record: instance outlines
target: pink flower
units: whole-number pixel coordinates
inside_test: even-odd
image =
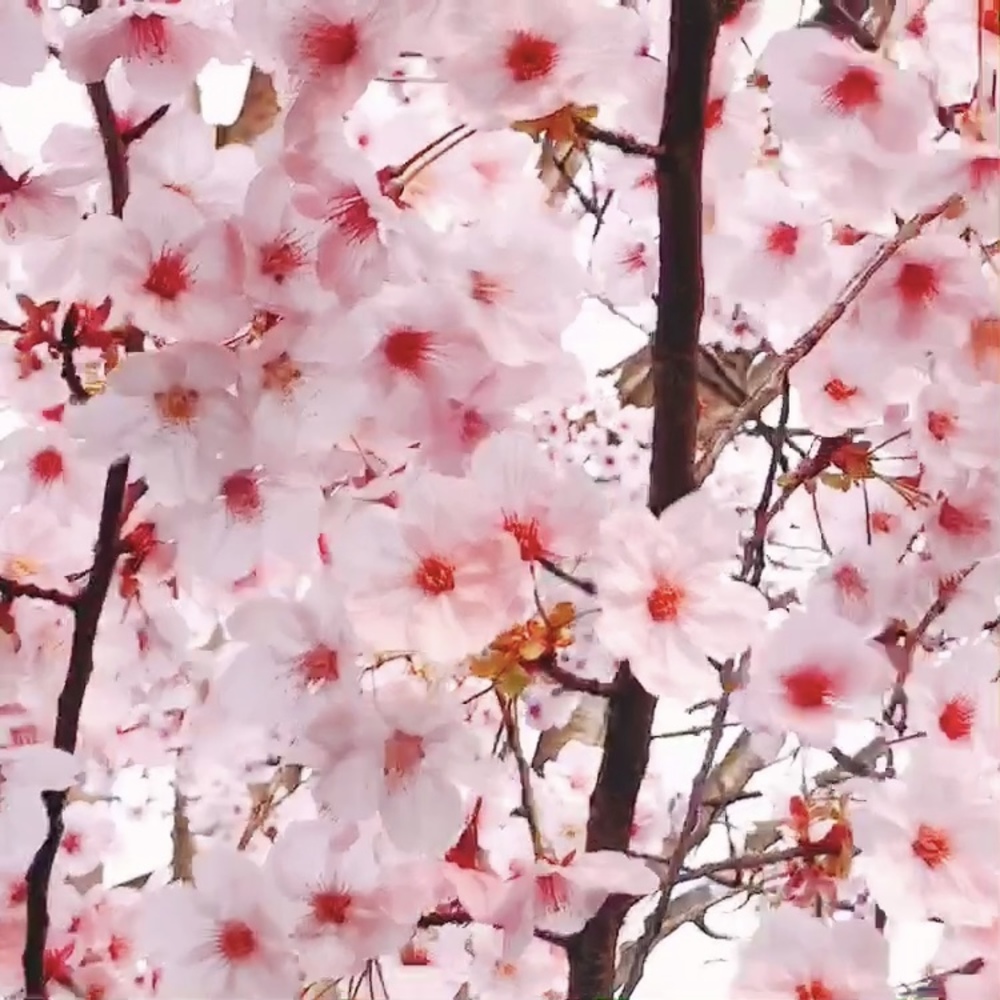
[[[100,495],[101,482],[99,468],[79,455],[79,445],[71,439],[59,423],[40,427],[27,427],[16,431],[0,440],[0,502],[9,509],[29,504],[46,507],[63,516],[70,511],[84,516],[93,515]]]
[[[405,20],[397,6],[375,0],[286,0],[272,12],[273,27],[277,34],[277,49],[297,81],[317,89],[334,103],[324,103],[324,111],[336,113],[347,111],[360,98],[379,71],[390,63],[400,50],[399,34]]]
[[[234,228],[223,222],[210,223],[188,199],[172,190],[145,191],[142,198],[129,198],[122,221],[106,216],[91,218],[85,233],[97,243],[93,255],[84,260],[84,268],[96,287],[107,288],[114,301],[140,328],[156,337],[221,343],[235,334],[250,317],[250,307],[240,295],[243,273],[242,245]]]
[[[340,978],[359,974],[367,961],[400,950],[406,944],[422,911],[434,902],[428,893],[419,892],[403,866],[389,864],[375,856],[364,841],[351,842],[356,831],[341,831],[325,820],[293,822],[278,838],[266,864],[280,890],[293,906],[292,937],[304,974],[309,981],[324,977]]]
[[[522,560],[529,562],[542,558],[559,561],[568,560],[571,565],[585,556],[591,547],[605,505],[604,500],[590,476],[577,467],[549,460],[533,438],[517,430],[491,435],[473,454],[469,473],[494,508],[496,529],[510,534],[519,545]]]
[[[996,654],[991,644],[977,643],[956,648],[948,657],[940,659],[925,657],[917,658],[906,684],[908,700],[908,722],[914,729],[928,733],[928,739],[939,753],[946,750],[973,751],[982,759],[1000,758],[1000,714],[996,710]]]
[[[314,583],[304,596],[294,601],[278,597],[264,597],[241,604],[226,622],[227,632],[242,648],[213,687],[213,695],[221,699],[227,712],[235,716],[263,722],[296,718],[307,708],[314,694],[336,690],[354,691],[361,674],[356,645],[350,625],[339,606],[340,590],[321,580]]]
[[[690,703],[718,694],[718,677],[708,658],[724,660],[745,650],[763,625],[768,607],[760,592],[727,577],[725,543],[736,543],[736,525],[724,511],[715,512],[706,496],[694,494],[669,507],[658,519],[641,508],[623,508],[612,513],[603,521],[593,577],[600,595],[601,613],[595,627],[597,637],[613,656],[628,660],[637,679],[650,693]]]
[[[918,361],[928,349],[946,350],[981,308],[987,291],[984,277],[962,241],[954,235],[925,233],[905,244],[875,276],[858,300],[859,326],[870,336],[876,337],[904,360]]]
[[[288,937],[289,911],[267,874],[249,859],[226,848],[217,848],[194,857],[194,885],[175,882],[150,895],[141,906],[139,939],[145,951],[160,970],[160,988],[164,995],[225,999],[236,997],[263,1000],[295,995],[299,980]]]
[[[316,150],[312,149],[314,124],[311,119],[301,126],[307,141],[284,159],[284,167],[297,185],[292,200],[293,207],[306,219],[319,223],[320,232],[317,246],[317,274],[321,286],[336,293],[347,306],[373,294],[390,278],[397,280],[413,271],[412,251],[405,238],[413,227],[412,221],[404,218],[402,207],[385,192],[369,161],[340,138]]]
[[[528,946],[536,928],[560,935],[570,935],[579,931],[611,894],[645,896],[659,889],[659,879],[643,862],[612,851],[596,851],[573,855],[561,861],[542,859],[523,865],[501,890],[501,897],[492,913],[492,921],[504,931],[503,956],[509,961],[516,960]]]
[[[115,824],[105,801],[90,802],[79,800],[67,804],[63,811],[64,830],[57,857],[57,865],[70,876],[85,876],[98,868],[115,844]]]
[[[734,700],[735,713],[746,725],[776,734],[787,732],[795,735],[806,745],[826,749],[834,744],[839,723],[854,720],[878,708],[880,696],[890,687],[895,676],[888,656],[868,638],[867,633],[840,617],[809,610],[790,614],[778,628],[764,636],[751,655],[749,680]]]
[[[612,215],[602,227],[595,239],[592,262],[602,289],[612,303],[620,307],[636,307],[647,301],[656,290],[659,274],[658,238],[650,226],[631,223],[620,215]]]
[[[275,444],[253,444],[247,439],[231,441],[226,455],[205,464],[203,499],[194,500],[176,508],[164,520],[164,529],[178,542],[177,567],[184,573],[230,583],[246,577],[269,558],[278,557],[296,569],[306,571],[318,562],[317,540],[320,533],[320,511],[323,499],[319,484],[291,457]]]
[[[771,103],[771,120],[780,139],[816,146],[837,142],[850,147],[859,142],[893,154],[915,152],[920,135],[933,125],[930,91],[917,73],[908,72],[823,30],[793,29],[773,35],[758,64],[758,71],[766,76]]]
[[[588,104],[606,89],[610,74],[624,72],[638,46],[640,26],[631,13],[619,9],[585,8],[569,3],[552,3],[541,7],[528,0],[518,0],[489,10],[485,25],[480,14],[463,11],[453,20],[461,39],[444,61],[444,71],[464,105],[486,125],[541,117],[574,102]]]
[[[36,167],[10,151],[4,141],[0,137],[0,244],[19,244],[40,239],[58,239],[70,235],[79,223],[80,208],[76,197],[70,193],[73,178],[65,174],[61,178],[59,172],[39,173]]]
[[[470,730],[462,723],[461,706],[451,697],[431,695],[422,688],[403,682],[381,688],[376,699],[342,696],[324,699],[306,728],[301,745],[292,749],[291,757],[317,769],[314,797],[342,822],[367,819],[377,811],[391,840],[400,850],[440,857],[457,840],[465,821],[465,806],[456,780],[475,762]]]
[[[470,481],[425,473],[404,492],[400,509],[372,508],[360,515],[342,553],[347,608],[361,639],[371,650],[411,649],[433,661],[448,663],[479,650],[526,612],[528,581],[517,544],[511,536],[495,530],[493,506]]]
[[[889,982],[889,950],[887,940],[869,923],[858,920],[829,921],[812,915],[798,907],[782,906],[777,909],[764,910],[760,924],[753,936],[740,951],[735,979],[730,994],[732,1000],[830,1000],[843,996],[858,1000],[891,1000],[896,995]]]
[[[934,958],[934,967],[937,972],[943,974],[947,1000],[978,1000],[997,995],[1000,990],[1000,918],[987,926],[977,927],[945,927],[941,945]]]
[[[163,103],[169,103],[193,84],[196,76],[212,57],[228,58],[239,55],[231,33],[213,5],[207,5],[196,0],[124,0],[120,4],[100,6],[75,24],[66,35],[61,54],[61,63],[70,79],[86,84],[103,79],[114,61],[121,57],[127,80],[136,90]]]
[[[364,411],[364,384],[357,377],[358,366],[366,348],[361,338],[347,333],[347,318],[337,310],[320,313],[307,327],[295,321],[285,321],[272,328],[259,343],[245,347],[237,354],[240,367],[239,395],[250,415],[252,432],[265,444],[298,453],[322,451],[335,441],[347,439]]]
[[[219,450],[242,427],[241,415],[229,390],[236,378],[236,363],[230,352],[220,347],[191,344],[162,349],[150,354],[129,354],[109,378],[106,390],[67,416],[68,431],[85,441],[85,453],[99,455],[109,461],[123,454],[132,454],[134,475],[145,476],[162,501],[204,497],[212,481],[211,473]]]
[[[924,526],[929,549],[940,569],[954,573],[969,568],[976,560],[993,555],[1000,549],[1000,517],[998,513],[998,480],[992,469],[983,469],[958,478],[925,518]]]
[[[559,219],[544,214],[528,223],[495,206],[474,224],[455,232],[455,245],[442,262],[440,281],[454,289],[472,328],[478,331],[489,354],[503,365],[522,366],[532,363],[554,363],[562,356],[560,336],[579,314],[584,284],[583,269],[576,263],[571,233]]]
[[[948,766],[923,749],[910,764],[903,778],[884,783],[867,782],[856,790],[863,801],[852,809],[854,838],[861,851],[857,870],[867,881],[873,895],[891,919],[921,920],[936,917],[947,923],[983,926],[995,919],[997,904],[996,872],[1000,863],[1000,822],[992,792],[996,785],[983,762],[968,754],[960,763],[950,757]]]
[[[307,221],[294,209],[292,189],[287,174],[277,166],[270,166],[259,172],[249,186],[240,225],[246,261],[245,290],[261,307],[280,313],[313,313],[323,294],[318,283],[316,268],[318,228],[315,221]]]

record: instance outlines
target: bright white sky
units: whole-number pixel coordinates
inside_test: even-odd
[[[674,935],[655,952],[635,1000],[660,1000],[666,995],[703,1000],[722,1000],[732,971],[732,943],[711,940],[689,925]],[[88,123],[89,117],[84,89],[69,83],[53,63],[28,91],[0,87],[0,133],[11,147],[30,156],[36,152],[56,122]],[[611,366],[638,346],[641,338],[630,325],[614,320],[601,306],[591,302],[566,336],[567,347],[579,354],[590,371]],[[107,866],[112,881],[122,881],[166,863],[169,856],[169,830],[162,824],[140,828],[133,822],[122,854]],[[246,69],[214,66],[203,75],[203,113],[211,122],[228,123],[234,119],[241,101]],[[916,927],[894,930],[894,980],[911,981],[919,976],[935,936],[932,928]],[[669,752],[678,790],[684,789],[700,762],[702,739],[671,740]],[[771,13],[756,36],[747,40],[753,53],[759,53],[766,38],[776,29],[795,22],[801,10],[797,0],[772,0]],[[753,911],[726,914],[720,906],[708,922],[713,929],[743,939],[754,925]],[[799,769],[775,768],[775,781],[785,799]],[[771,806],[765,801],[746,804],[744,815],[747,820],[770,818]],[[815,0],[805,3],[806,14],[816,7]],[[124,787],[120,791],[128,798],[132,790]],[[657,730],[672,728],[668,722]]]

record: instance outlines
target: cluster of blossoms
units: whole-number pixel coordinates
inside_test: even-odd
[[[820,25],[774,29],[768,0],[725,3],[706,107],[703,347],[713,359],[738,350],[781,365],[782,399],[699,437],[704,484],[656,517],[644,506],[655,413],[620,401],[565,344],[587,308],[599,308],[598,338],[635,333],[621,315],[651,327],[660,258],[656,166],[671,18],[667,0],[118,0],[0,4],[0,84],[27,90],[56,67],[88,96],[93,122],[57,125],[30,159],[0,140],[0,391],[6,423],[0,454],[0,992],[88,1000],[365,997],[566,998],[572,940],[612,896],[646,912],[664,883],[699,878],[692,824],[724,819],[739,831],[741,797],[781,754],[835,769],[784,793],[766,850],[704,865],[762,900],[759,926],[733,963],[732,1000],[891,1000],[887,926],[937,920],[945,929],[925,985],[952,1000],[1000,994],[1000,655],[991,636],[1000,592],[1000,139],[996,123],[996,5],[965,0],[897,0],[873,48]],[[588,797],[601,765],[599,716],[627,671],[658,701],[658,722],[692,716],[713,754],[736,726],[746,776],[708,808],[704,784],[676,788],[669,741],[658,742],[641,785],[628,850],[588,850]],[[169,775],[172,850],[148,877],[117,885],[103,870],[130,821],[116,805],[122,774]],[[222,144],[191,96],[209,61],[253,63],[279,107],[255,143]]]

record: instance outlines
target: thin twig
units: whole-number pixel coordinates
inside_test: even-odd
[[[531,771],[522,746],[517,719],[511,701],[497,691],[497,699],[501,710],[508,749],[514,758],[519,778],[521,801],[521,813],[528,826],[535,858],[545,857],[546,847],[539,826],[537,805],[531,781]]]
[[[7,602],[20,598],[44,601],[64,607],[71,608],[76,604],[77,595],[68,594],[57,589],[40,587],[30,583],[23,583],[0,576],[0,600]]]
[[[596,595],[597,591],[596,585],[592,581],[580,578],[565,570],[560,567],[555,563],[543,557],[536,560],[541,567],[554,576],[584,592],[592,596]]]
[[[170,109],[170,105],[162,105],[157,108],[144,119],[120,134],[123,144],[127,146],[143,138],[149,130],[161,120]]]
[[[645,967],[645,960],[656,941],[660,925],[669,909],[673,892],[680,879],[680,872],[686,856],[692,846],[692,837],[698,825],[699,816],[715,761],[715,757],[722,739],[729,702],[729,695],[727,691],[719,700],[712,721],[712,729],[706,744],[703,760],[693,783],[683,824],[663,878],[663,887],[652,916],[636,943],[634,961],[628,977],[620,993],[622,1000],[631,996],[638,985]]]
[[[583,137],[595,142],[612,147],[628,155],[640,156],[654,159],[664,156],[664,146],[649,144],[641,141],[630,135],[602,128],[582,118],[578,118],[573,121],[577,132]]]
[[[738,434],[747,420],[757,417],[766,406],[778,397],[784,380],[793,367],[808,355],[842,317],[885,264],[907,243],[918,235],[932,222],[954,207],[959,196],[954,196],[932,209],[917,215],[902,225],[896,235],[885,243],[846,285],[834,301],[823,314],[779,359],[767,378],[733,414],[729,421],[711,440],[697,466],[696,475],[698,483],[703,482],[712,471],[725,448]]]

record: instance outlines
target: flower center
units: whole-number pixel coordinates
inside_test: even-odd
[[[800,234],[798,227],[785,223],[777,223],[768,232],[766,240],[766,249],[769,253],[779,256],[791,257],[795,255]]]
[[[825,393],[833,400],[838,403],[845,402],[855,396],[859,390],[855,387],[845,384],[840,378],[834,378],[827,382],[823,388]]]
[[[972,509],[964,509],[952,504],[948,499],[942,503],[938,516],[938,524],[946,533],[960,537],[969,537],[979,534],[988,527],[988,520]]]
[[[678,617],[685,595],[683,590],[666,581],[660,581],[655,588],[647,597],[647,607],[649,615],[654,622],[663,623],[675,621]]]
[[[166,18],[157,14],[151,14],[144,16],[137,14],[133,14],[128,21],[129,46],[135,55],[150,57],[162,57],[166,54],[168,46],[166,27]]]
[[[321,924],[340,926],[346,923],[352,904],[352,897],[344,893],[333,891],[318,892],[312,897],[311,904],[312,913],[315,920]]]
[[[199,393],[195,390],[176,385],[163,392],[156,393],[153,399],[162,421],[169,425],[190,425],[198,414]]]
[[[227,513],[237,521],[253,521],[258,517],[263,505],[256,476],[248,472],[237,472],[223,479],[221,491]]]
[[[38,452],[30,460],[29,466],[31,477],[42,484],[49,484],[62,477],[64,470],[64,463],[61,453],[53,447],[48,447]]]
[[[305,255],[301,247],[293,241],[286,239],[279,238],[260,248],[259,267],[261,274],[273,280],[276,284],[281,285],[296,271],[304,264]]]
[[[956,426],[956,421],[954,415],[941,411],[932,411],[927,414],[926,420],[926,424],[928,431],[933,438],[939,442],[950,436],[954,433]]]
[[[528,32],[519,30],[512,33],[505,52],[505,64],[512,78],[519,84],[544,79],[553,70],[559,59],[558,46],[553,42],[541,36]]]
[[[902,266],[896,279],[896,287],[904,304],[911,307],[924,306],[938,295],[940,290],[937,273],[934,268],[927,264],[916,262],[907,262]]]
[[[784,688],[786,701],[795,708],[804,711],[813,711],[828,708],[837,693],[837,686],[829,671],[817,664],[804,664],[782,676],[781,681]]]
[[[795,1000],[835,1000],[835,996],[831,990],[821,981],[817,980],[813,980],[807,983],[800,984],[795,987]]]
[[[880,79],[872,69],[862,66],[851,66],[842,77],[825,92],[826,103],[836,114],[853,114],[861,109],[880,103]]]
[[[409,328],[399,328],[389,333],[382,343],[382,353],[389,366],[397,371],[409,373],[420,379],[424,375],[433,354],[433,337],[430,332]]]
[[[340,680],[338,653],[324,645],[319,645],[302,655],[298,661],[298,667],[300,674],[307,684],[323,684]]]
[[[708,101],[705,114],[705,128],[706,132],[711,131],[718,127],[722,124],[724,116],[725,98],[715,98]]]
[[[472,282],[471,296],[473,300],[483,305],[495,305],[504,289],[501,283],[495,279],[478,270],[473,270],[470,274]]]
[[[425,756],[423,739],[419,736],[397,730],[385,741],[383,761],[383,775],[390,792],[399,789],[407,780],[415,774]]]
[[[522,559],[529,562],[543,558],[546,550],[541,540],[539,522],[534,518],[523,520],[514,515],[505,515],[503,525],[505,531],[512,535],[519,545]]]
[[[262,365],[262,385],[265,390],[286,395],[290,394],[292,388],[302,377],[301,371],[287,352],[282,352],[277,356]]]
[[[378,225],[371,212],[370,206],[357,187],[352,187],[331,199],[328,205],[327,219],[334,224],[349,245],[354,245],[366,242],[377,235]]]
[[[436,596],[453,591],[455,587],[454,567],[446,561],[438,557],[433,556],[422,559],[413,576],[416,584],[425,594]]]
[[[259,944],[256,933],[246,922],[237,920],[231,920],[222,924],[217,933],[216,943],[218,952],[229,962],[240,962],[248,959],[258,952]]]
[[[359,37],[356,25],[351,21],[343,24],[337,24],[328,22],[315,25],[303,36],[300,48],[301,55],[307,61],[324,68],[347,66],[359,53]]]
[[[951,854],[950,838],[944,830],[925,824],[919,824],[915,838],[911,844],[912,853],[926,864],[928,868],[934,869],[938,868],[948,860]]]
[[[173,302],[190,287],[190,278],[187,268],[187,263],[184,255],[176,251],[163,250],[160,255],[150,266],[143,288],[151,294],[165,301]]]
[[[950,741],[956,741],[968,738],[972,731],[976,713],[974,703],[969,699],[963,696],[959,696],[948,701],[939,715],[938,722],[941,731]]]
[[[868,595],[868,588],[857,568],[849,565],[839,567],[832,576],[834,582],[841,594],[857,601],[864,598]]]

